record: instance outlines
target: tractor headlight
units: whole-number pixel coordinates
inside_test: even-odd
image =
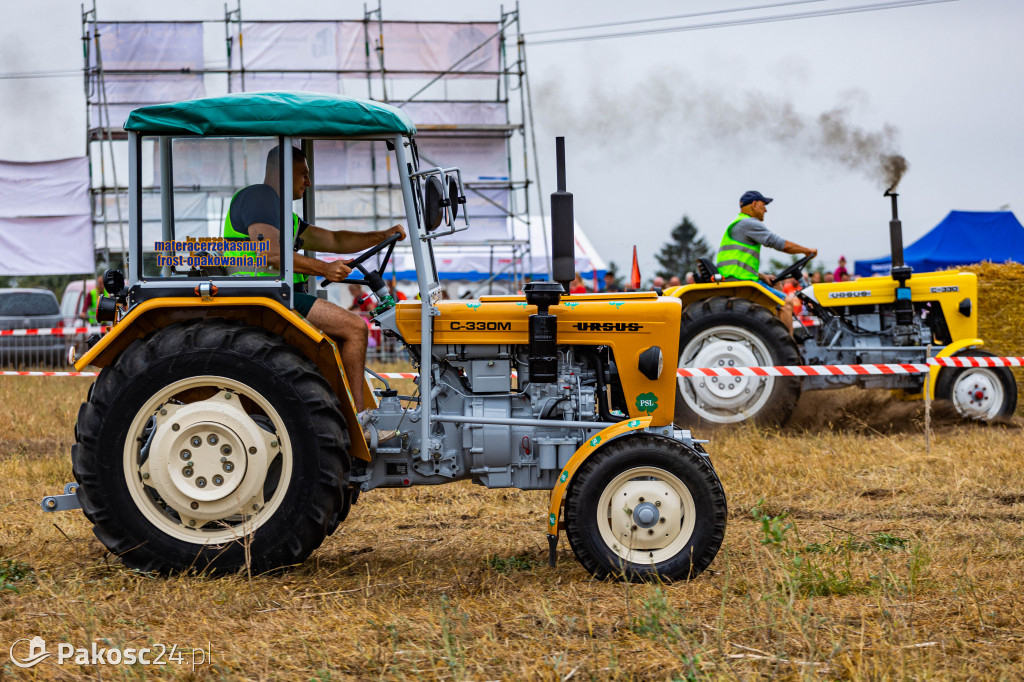
[[[638,368],[641,373],[649,379],[653,381],[659,379],[663,369],[663,354],[660,347],[655,346],[647,349],[641,353],[639,357]]]

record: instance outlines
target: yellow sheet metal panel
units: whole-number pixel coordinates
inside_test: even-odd
[[[658,297],[650,291],[625,296],[583,295],[564,297],[557,306],[552,306],[549,312],[557,317],[558,344],[589,346],[607,345],[611,348],[617,367],[630,417],[650,416],[655,426],[671,424],[673,419],[676,380],[673,370],[677,356],[681,308],[679,300],[671,297]],[[443,301],[436,304],[440,314],[434,318],[434,344],[528,344],[529,316],[536,313],[537,307],[526,304],[524,296],[496,296],[474,301]],[[420,302],[402,302],[397,306],[396,323],[408,344],[421,343]],[[652,381],[638,371],[640,353],[654,346],[661,347],[664,363],[661,377]]]
[[[665,294],[681,299],[683,309],[695,302],[718,296],[742,298],[749,300],[774,312],[784,301],[757,284],[743,281],[724,281],[720,283],[708,283],[687,285],[680,287],[671,287]]]
[[[972,273],[935,272],[931,273],[914,273],[907,283],[911,291],[912,300],[916,303],[937,302],[941,308],[953,342],[977,336],[977,277]],[[846,282],[815,284],[813,290],[816,298],[823,307],[838,307],[850,305],[892,305],[895,301],[897,282],[890,277],[868,277]],[[971,315],[965,316],[959,312],[960,303],[966,299],[971,299]]]
[[[214,317],[241,320],[250,325],[261,327],[281,336],[316,365],[337,395],[349,430],[352,455],[366,461],[371,459],[367,445],[357,418],[347,378],[344,373],[337,348],[332,340],[310,324],[303,316],[271,299],[251,297],[212,297],[205,299],[194,297],[170,297],[147,300],[136,306],[74,365],[79,372],[89,365],[102,368],[113,362],[120,353],[136,340],[173,323],[193,319]],[[364,378],[364,397],[367,407],[375,407],[375,400]]]
[[[568,485],[575,473],[590,455],[613,439],[630,432],[646,428],[651,425],[651,418],[643,417],[618,423],[603,430],[594,436],[581,446],[568,461],[558,477],[558,481],[552,490],[549,505],[548,534],[557,534],[561,528],[560,511]]]

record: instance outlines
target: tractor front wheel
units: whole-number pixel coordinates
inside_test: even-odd
[[[99,540],[130,567],[151,571],[232,572],[244,567],[258,573],[304,561],[338,523],[343,509],[342,494],[348,484],[348,439],[338,400],[314,365],[280,338],[264,330],[222,320],[177,323],[133,344],[100,374],[78,416],[72,457],[79,498]]]
[[[727,508],[724,490],[708,459],[691,447],[667,438],[648,435],[633,435],[616,439],[593,454],[576,474],[567,495],[565,509],[566,533],[571,546],[581,564],[598,579],[614,576],[637,582],[648,579],[681,580],[693,578],[710,565],[723,542],[726,524]]]

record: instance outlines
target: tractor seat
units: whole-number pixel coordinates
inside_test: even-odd
[[[711,283],[717,281],[721,281],[722,277],[713,261],[707,257],[702,257],[697,259],[697,271],[695,274],[695,281],[698,283]]]

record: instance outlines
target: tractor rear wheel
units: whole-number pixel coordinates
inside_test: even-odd
[[[690,304],[682,313],[678,367],[706,367],[727,369],[732,367],[794,365],[801,364],[799,352],[786,327],[767,309],[746,299],[727,297],[714,297]],[[800,378],[730,376],[726,377],[678,377],[675,408],[675,423],[685,428],[713,427],[746,421],[767,425],[781,425],[787,421],[800,398]]]
[[[935,395],[937,399],[950,400],[958,413],[964,418],[977,421],[1000,421],[1008,419],[1014,414],[1017,402],[1017,386],[1012,372],[1007,367],[990,367],[952,368],[944,367],[939,371],[935,387]],[[987,357],[995,357],[991,352],[975,349],[969,349],[956,354],[956,356]]]
[[[130,345],[111,366],[104,368],[79,411],[72,457],[79,498],[99,540],[133,569],[164,572],[193,571],[220,573],[247,567],[255,573],[303,562],[338,524],[343,509],[342,495],[348,485],[348,436],[338,400],[314,365],[280,338],[264,330],[220,319],[174,324]]]
[[[709,460],[696,450],[677,441],[652,435],[631,435],[614,440],[593,454],[576,474],[567,494],[565,509],[566,535],[580,563],[598,579],[612,576],[634,581],[650,579],[681,580],[693,578],[711,564],[723,542],[727,516],[726,498],[721,484]]]

